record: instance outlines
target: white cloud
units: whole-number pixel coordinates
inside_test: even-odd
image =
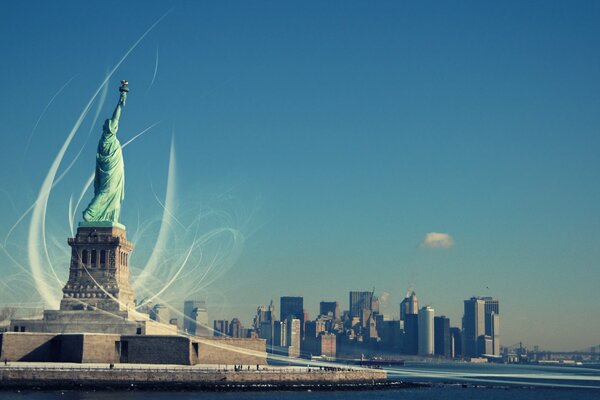
[[[454,240],[451,235],[445,233],[431,232],[427,233],[425,237],[421,243],[421,248],[449,248],[454,246]]]
[[[385,291],[380,294],[379,299],[380,303],[385,303],[389,297],[390,294],[387,292]]]

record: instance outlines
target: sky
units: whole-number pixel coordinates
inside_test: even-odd
[[[160,260],[154,282],[138,290],[149,296],[165,288],[159,299],[181,309],[183,297],[206,299],[211,320],[238,317],[248,326],[257,306],[286,295],[303,296],[310,316],[315,317],[321,300],[336,300],[347,310],[349,290],[373,290],[384,298],[383,311],[391,318],[398,318],[399,304],[408,289],[414,289],[420,301],[459,326],[465,300],[475,295],[496,297],[500,302],[502,344],[522,343],[558,350],[577,350],[600,344],[600,247],[597,243],[600,224],[600,3],[593,1],[439,1],[169,2],[62,2],[4,1],[0,18],[0,95],[2,154],[0,165],[0,304],[36,304],[44,301],[31,275],[32,253],[40,254],[44,234],[49,252],[38,264],[57,295],[68,273],[70,214],[76,224],[92,193],[87,190],[77,211],[69,213],[94,168],[96,145],[104,119],[110,116],[118,98],[119,80],[128,79],[131,89],[117,135],[123,143],[152,126],[125,149],[126,194],[120,217],[136,247],[132,259],[134,278],[152,260]],[[65,152],[50,183],[67,171],[48,193],[42,186],[65,143]],[[41,199],[49,198],[43,218],[28,209]],[[193,267],[181,262],[189,249],[195,261]]]

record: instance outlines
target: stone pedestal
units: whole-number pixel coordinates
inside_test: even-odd
[[[79,226],[75,237],[67,239],[72,251],[69,273],[69,278],[63,290],[64,295],[60,305],[60,310],[64,311],[85,310],[102,310],[112,312],[135,310],[134,293],[129,281],[128,257],[133,248],[132,242],[127,241],[125,227],[119,224],[97,224],[93,227],[88,223]]]
[[[148,315],[135,311],[134,292],[129,281],[128,257],[134,246],[126,239],[126,231],[124,225],[113,223],[87,223],[83,222],[78,228],[76,237],[67,239],[72,251],[68,280],[63,289],[63,298],[60,304],[60,310],[45,310],[41,319],[13,319],[9,327],[10,332],[80,333],[95,333],[129,335],[177,335],[176,325],[163,324],[150,320]]]

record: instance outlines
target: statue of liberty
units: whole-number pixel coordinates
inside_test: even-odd
[[[103,127],[103,132],[98,144],[96,160],[94,187],[94,197],[88,206],[83,212],[83,220],[88,224],[98,222],[118,223],[121,205],[124,198],[124,165],[121,145],[116,136],[121,110],[125,103],[129,89],[127,81],[121,81],[120,98],[111,119],[106,120]]]

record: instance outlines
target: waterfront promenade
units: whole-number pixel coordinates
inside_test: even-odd
[[[0,387],[14,387],[64,388],[73,387],[106,388],[138,387],[177,388],[218,388],[228,386],[259,386],[280,388],[294,386],[308,386],[327,385],[332,386],[355,385],[373,385],[387,381],[387,374],[384,370],[353,367],[328,368],[322,367],[235,365],[197,365],[193,366],[134,364],[86,364],[9,362],[0,364]]]

